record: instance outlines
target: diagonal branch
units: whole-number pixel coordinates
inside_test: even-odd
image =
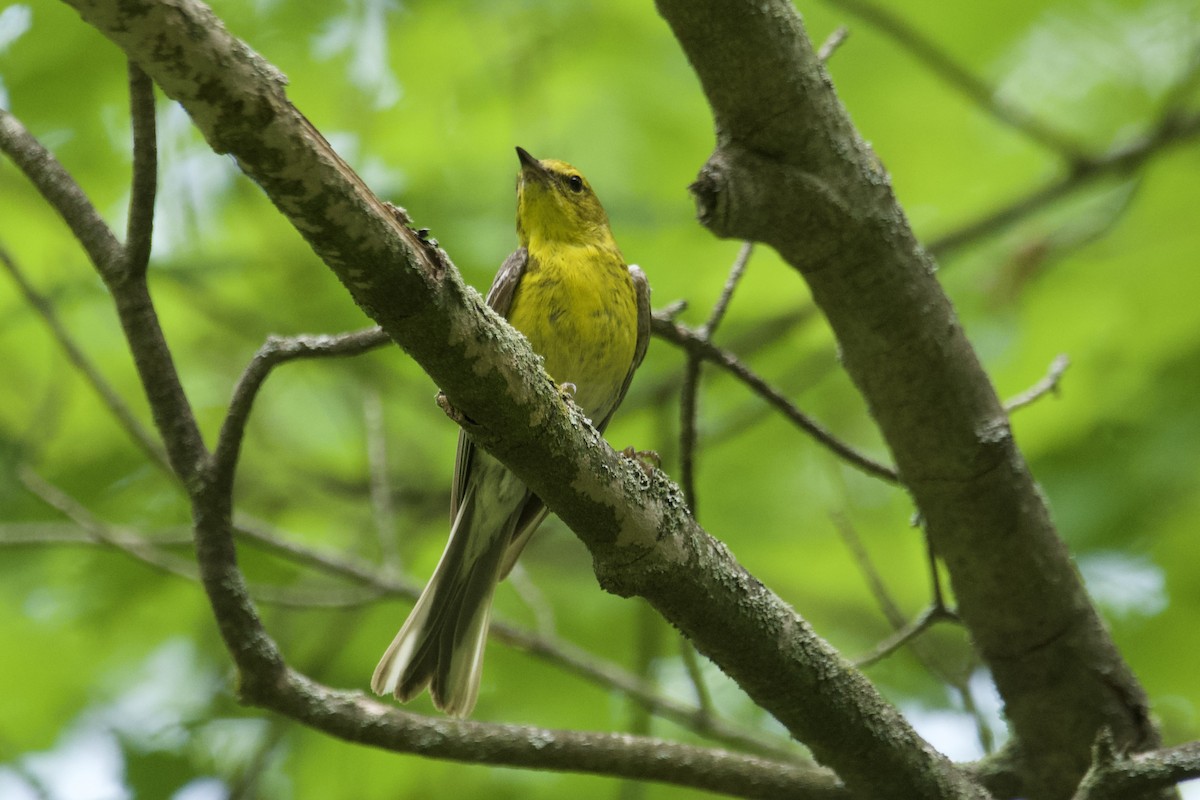
[[[966,246],[1002,231],[1081,189],[1104,179],[1125,177],[1142,168],[1147,162],[1180,144],[1200,138],[1200,112],[1187,115],[1169,115],[1147,134],[1104,155],[1077,163],[1072,169],[1006,204],[932,240],[927,246],[928,252],[937,259],[944,259]]]
[[[134,414],[125,401],[115,390],[83,351],[62,322],[49,299],[34,287],[18,264],[13,260],[4,248],[0,246],[0,261],[12,276],[25,300],[45,322],[55,340],[65,353],[68,359],[97,394],[119,424],[152,462],[170,473],[170,468],[165,452],[161,444]]]
[[[891,483],[898,483],[898,476],[893,469],[877,462],[839,439],[820,424],[801,411],[786,397],[743,364],[735,355],[707,341],[704,337],[669,319],[666,315],[659,313],[653,319],[652,328],[655,335],[681,347],[700,358],[721,367],[740,380],[823,446],[863,472]]]
[[[47,201],[66,221],[114,297],[119,320],[131,350],[138,373],[173,471],[186,484],[194,480],[208,455],[153,306],[143,273],[127,270],[126,253],[80,187],[55,158],[7,111],[0,109],[0,147],[26,175]]]
[[[1033,141],[1073,162],[1082,160],[1085,156],[1084,148],[1070,136],[1037,118],[1026,110],[1005,101],[997,96],[993,88],[972,74],[956,61],[935,42],[888,8],[868,0],[825,0],[826,3],[856,16],[879,29],[923,63],[947,84],[964,95],[998,121],[1018,131]]]
[[[25,174],[52,207],[60,214],[82,246],[90,259],[106,281],[119,278],[123,264],[123,250],[119,242],[81,188],[51,154],[10,112],[0,107],[0,148]]]

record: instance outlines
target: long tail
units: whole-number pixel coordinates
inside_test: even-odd
[[[484,650],[490,621],[493,594],[500,577],[501,559],[512,535],[513,517],[488,524],[487,514],[479,514],[475,486],[471,486],[463,498],[445,550],[431,578],[408,617],[375,670],[371,685],[377,694],[393,694],[404,703],[429,686],[434,705],[447,714],[463,718],[472,711],[478,695]]]

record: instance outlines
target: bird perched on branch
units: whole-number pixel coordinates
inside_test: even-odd
[[[517,230],[520,247],[503,263],[486,298],[490,306],[524,334],[554,380],[571,391],[575,402],[603,432],[624,396],[648,346],[650,331],[649,285],[643,272],[635,265],[627,265],[614,240],[605,211],[582,173],[564,161],[536,159],[520,147],[516,149],[521,165],[517,186]],[[446,714],[468,716],[476,702],[495,586],[508,574],[529,538],[548,512],[543,503],[508,469],[460,432],[451,500],[451,535],[440,561],[409,616],[375,670],[372,690],[408,701],[429,686],[434,704]]]

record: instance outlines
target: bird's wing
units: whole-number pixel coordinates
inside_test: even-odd
[[[507,319],[510,311],[517,287],[523,275],[528,259],[527,248],[518,248],[505,260],[494,278],[486,298],[488,305],[497,313]],[[457,516],[460,504],[466,493],[467,483],[471,470],[475,447],[468,436],[460,430],[457,447],[450,508],[450,517],[452,526]]]
[[[637,334],[634,357],[613,406],[596,427],[600,432],[604,431],[616,410],[620,405],[631,383],[634,373],[643,361],[648,348],[651,336],[651,318],[650,287],[645,273],[636,265],[629,265],[628,268],[635,288],[637,312]]]
[[[507,319],[510,311],[515,291],[524,273],[528,260],[528,250],[522,247],[513,252],[504,262],[495,277],[486,298],[488,305],[497,313]]]

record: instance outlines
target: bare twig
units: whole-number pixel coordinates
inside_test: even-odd
[[[689,350],[685,355],[685,360],[680,398],[679,418],[680,422],[680,471],[679,482],[686,502],[693,516],[698,519],[698,512],[695,482],[695,461],[697,441],[699,386],[701,374],[701,358]]]
[[[912,621],[907,620],[889,593],[856,531],[846,518],[839,514],[833,514],[833,520],[844,542],[853,555],[868,584],[872,594],[887,620],[896,631],[881,642],[868,654],[855,660],[856,667],[865,668],[877,663],[903,646],[912,642],[936,623],[944,621],[958,621],[957,615],[945,606],[934,569],[934,586],[933,602]],[[949,682],[946,673],[919,652],[918,657],[930,672]]]
[[[652,324],[655,335],[687,350],[697,352],[703,359],[721,367],[736,377],[821,444],[849,463],[865,473],[882,479],[890,483],[898,483],[899,479],[894,469],[877,462],[837,439],[834,435],[794,406],[788,399],[741,363],[734,355],[706,341],[689,328],[664,318],[662,314],[656,314]]]
[[[106,281],[120,277],[123,264],[123,248],[83,191],[50,152],[37,141],[11,113],[0,107],[0,148],[23,172],[48,202],[64,219]]]
[[[35,548],[77,546],[93,547],[100,546],[110,546],[108,542],[101,541],[72,522],[0,523],[0,548]],[[151,541],[154,546],[166,549],[191,548],[193,538],[186,532],[158,535],[152,539],[120,530],[112,530],[108,535],[115,545],[124,548]]]
[[[849,29],[844,25],[840,25],[832,32],[828,36],[818,49],[817,54],[818,59],[823,62],[827,62],[830,58],[841,46],[846,40],[850,33]]]
[[[1200,135],[1200,112],[1186,116],[1168,116],[1151,132],[1139,139],[1115,149],[1105,156],[1077,163],[1068,172],[1019,198],[933,240],[926,249],[937,258],[943,259],[962,247],[1004,230],[1086,185],[1108,177],[1119,177],[1133,173],[1152,158],[1172,147]]]
[[[714,306],[702,330],[702,334],[710,340],[723,320],[733,296],[744,274],[754,250],[754,242],[746,241],[742,245],[727,278],[721,294]]]
[[[369,486],[375,526],[382,562],[388,570],[399,571],[401,564],[400,553],[397,545],[395,516],[389,479],[387,436],[384,423],[382,400],[378,391],[372,389],[367,391],[363,403],[369,471]]]
[[[1058,394],[1061,377],[1070,365],[1070,361],[1067,355],[1059,354],[1052,362],[1046,375],[1027,390],[1008,400],[1004,405],[1006,411],[1010,414],[1033,403],[1043,396],[1050,393]]]
[[[993,745],[991,731],[983,714],[975,702],[970,685],[970,669],[956,675],[938,663],[922,644],[919,636],[939,622],[962,623],[957,614],[946,605],[936,560],[929,537],[925,537],[931,586],[931,602],[916,618],[907,620],[890,594],[857,532],[846,517],[840,514],[833,514],[834,525],[854,558],[884,616],[894,629],[894,633],[880,642],[868,653],[853,662],[860,668],[865,669],[877,663],[907,645],[916,659],[929,674],[958,693],[964,709],[973,719],[983,752],[991,752]]]
[[[714,707],[710,691],[704,678],[700,661],[694,647],[685,639],[680,638],[680,650],[681,658],[696,695],[697,703],[702,714],[707,715],[712,715]]]
[[[23,486],[31,493],[75,523],[95,541],[124,552],[141,562],[163,572],[194,581],[199,580],[196,566],[192,561],[162,552],[154,545],[143,538],[135,537],[126,532],[116,535],[105,525],[99,522],[84,506],[57,487],[42,478],[26,465],[18,469],[18,478]]]
[[[695,488],[695,453],[698,440],[698,407],[702,357],[695,351],[687,350],[680,399],[680,485],[693,516],[697,517],[697,498]],[[725,314],[744,273],[753,250],[753,242],[746,241],[742,246],[731,268],[722,292],[705,323],[696,333],[697,337],[710,343]]]
[[[270,337],[260,348],[243,373],[235,389],[228,414],[221,428],[214,459],[217,474],[223,479],[231,481],[248,419],[259,390],[275,366],[300,358],[342,357],[360,354],[390,341],[380,328],[368,328],[356,332],[337,335],[315,335],[291,337]]]
[[[143,274],[127,273],[124,250],[82,190],[57,160],[7,111],[0,109],[0,149],[6,152],[54,209],[61,215],[83,246],[94,266],[112,293],[122,327],[173,471],[186,486],[195,479],[209,456],[162,331]]]
[[[59,318],[50,300],[35,289],[17,264],[4,249],[0,246],[0,260],[13,278],[26,301],[41,317],[70,362],[97,394],[121,427],[149,458],[170,475],[170,467],[163,446],[136,417],[129,407],[86,355]]]
[[[877,663],[916,639],[940,621],[958,621],[957,616],[938,604],[931,604],[913,619],[876,645],[871,652],[854,660],[855,667],[865,669]]]
[[[856,16],[880,30],[924,64],[950,86],[957,90],[998,121],[1073,162],[1083,160],[1086,151],[1074,138],[1040,120],[1026,110],[1008,103],[996,95],[994,89],[973,75],[936,43],[889,9],[868,0],[825,0],[830,4]]]

